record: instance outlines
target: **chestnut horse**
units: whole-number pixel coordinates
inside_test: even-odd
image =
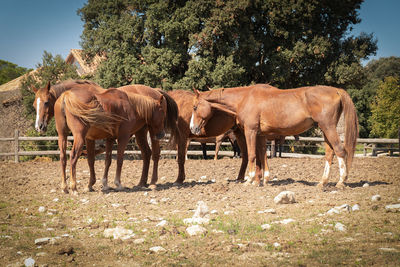
[[[174,90],[167,93],[174,99],[178,106],[179,112],[178,125],[179,133],[179,137],[177,141],[177,147],[178,153],[177,157],[179,170],[177,179],[174,183],[178,184],[182,184],[185,178],[185,172],[184,167],[188,142],[192,139],[200,140],[205,139],[223,134],[229,130],[232,129],[236,136],[238,144],[242,153],[242,161],[237,180],[243,181],[248,162],[247,151],[244,135],[240,128],[236,127],[236,114],[233,112],[221,111],[216,112],[212,118],[209,118],[201,133],[192,134],[190,128],[193,123],[192,118],[191,120],[192,114],[193,102],[195,95],[191,92],[183,90]],[[236,92],[237,102],[241,99],[247,91],[247,89],[245,90]]]
[[[176,142],[178,131],[177,127],[178,113],[178,108],[176,102],[165,92],[160,89],[155,89],[144,85],[136,84],[134,85],[129,85],[120,87],[116,89],[126,92],[128,94],[136,94],[146,96],[156,100],[163,98],[162,106],[166,113],[165,120],[165,129],[171,134],[169,139],[172,143]],[[150,162],[150,156],[153,161],[153,170],[150,184],[150,188],[155,188],[158,180],[158,164],[160,157],[160,143],[159,138],[155,138],[154,133],[150,131],[151,144],[152,148],[150,149],[147,138],[148,127],[143,127],[142,129],[135,133],[135,139],[141,151],[143,162],[143,169],[141,178],[138,186],[142,187],[146,186]],[[111,159],[111,148],[113,140],[107,140],[106,147],[106,158]],[[105,168],[108,170],[107,163]]]
[[[256,147],[265,156],[265,138],[273,139],[279,136],[297,135],[307,130],[316,124],[323,130],[326,147],[326,161],[324,173],[319,184],[321,187],[327,184],[334,153],[338,158],[340,173],[340,179],[336,186],[340,188],[344,187],[354,154],[358,132],[358,120],[354,105],[348,93],[342,89],[326,86],[316,86],[282,90],[273,87],[268,88],[261,86],[251,87],[239,101],[234,95],[238,88],[218,89],[203,93],[196,91],[193,108],[191,129],[192,133],[200,133],[212,115],[212,110],[236,114],[239,127],[244,128],[248,153],[250,182],[254,181],[255,173]],[[342,144],[336,130],[337,123],[343,111],[345,118],[345,142]],[[261,162],[261,167],[264,171],[264,184],[268,182],[270,174],[267,163],[267,157],[263,156],[265,160]]]
[[[90,178],[87,190],[92,191],[92,187],[95,182],[94,161],[94,139],[117,138],[118,142],[117,170],[115,180],[118,189],[122,188],[120,180],[124,150],[131,135],[141,129],[146,123],[150,126],[150,130],[159,138],[163,137],[165,111],[161,108],[162,100],[156,101],[150,98],[134,94],[129,94],[116,89],[105,90],[93,82],[85,81],[67,81],[51,87],[49,82],[46,87],[35,91],[35,99],[33,104],[36,110],[36,129],[41,132],[46,130],[48,122],[54,114],[59,139],[60,158],[62,173],[62,182],[61,186],[64,192],[68,192],[65,173],[66,163],[66,152],[68,127],[74,136],[74,141],[70,156],[71,160],[71,170],[70,189],[76,194],[76,163],[86,140],[90,173]],[[106,179],[103,178],[103,186],[107,188]]]

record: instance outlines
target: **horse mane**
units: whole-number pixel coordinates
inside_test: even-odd
[[[68,110],[72,114],[77,117],[82,121],[90,124],[96,127],[104,130],[111,135],[113,135],[113,129],[115,129],[115,125],[126,119],[122,117],[105,111],[100,103],[94,98],[91,102],[87,103],[80,102],[74,93],[73,95],[69,90],[64,92],[61,96],[61,100],[64,105],[64,109]]]
[[[96,83],[91,81],[85,80],[67,80],[58,83],[50,88],[50,92],[56,99],[61,96],[61,94],[73,88],[73,86],[78,85],[86,84],[91,85],[98,87],[101,87]]]
[[[138,116],[142,118],[148,123],[151,121],[154,109],[156,108],[157,104],[156,100],[150,97],[133,93],[126,92],[127,95],[132,107],[135,111]]]

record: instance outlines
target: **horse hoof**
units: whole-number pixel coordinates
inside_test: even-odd
[[[124,189],[125,188],[121,185],[117,186],[115,190],[118,191],[123,191]]]
[[[156,184],[151,184],[150,186],[149,184],[149,189],[154,190],[158,187],[157,186]]]
[[[85,189],[85,192],[95,192],[95,190],[91,187],[89,187]]]
[[[336,188],[343,190],[346,188],[345,184],[343,183],[337,183],[336,186]]]
[[[321,183],[321,182],[317,184],[317,186],[319,189],[323,189],[327,186],[326,185],[325,183]]]
[[[62,189],[62,192],[66,194],[70,193],[68,192],[70,191],[66,188]]]

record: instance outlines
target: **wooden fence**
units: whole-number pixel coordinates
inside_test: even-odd
[[[21,142],[26,141],[57,141],[59,137],[53,136],[55,137],[30,137],[20,136],[18,130],[15,130],[14,137],[4,138],[0,138],[0,142],[12,142],[12,152],[0,152],[0,156],[14,157],[14,162],[19,162],[19,156],[24,156],[59,155],[59,150],[49,150],[27,151],[21,150]],[[370,149],[372,152],[372,156],[377,156],[378,153],[383,152],[388,152],[391,157],[394,151],[400,151],[398,146],[399,140],[395,139],[368,139],[360,138],[356,140],[358,144],[363,144],[363,154],[365,157]],[[299,137],[298,142],[303,143],[301,142],[323,143],[324,139],[320,137]],[[161,151],[161,155],[174,156],[177,154],[176,150],[164,150]],[[190,148],[186,154],[193,156],[198,156],[202,155],[202,150],[190,150]],[[219,155],[224,156],[233,156],[233,151],[228,151],[220,150]],[[140,155],[140,150],[128,150],[124,153],[134,155]],[[196,146],[200,146],[200,142],[196,142],[192,141],[190,144],[191,147]],[[296,140],[292,135],[285,138],[291,141]],[[231,144],[228,142],[223,142],[221,147],[225,147]],[[69,135],[68,140],[73,142],[73,137]],[[293,153],[285,153],[284,156],[289,156]],[[113,150],[113,154],[117,153]],[[211,152],[212,156],[213,152]]]

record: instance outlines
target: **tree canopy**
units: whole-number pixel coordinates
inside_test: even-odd
[[[358,11],[363,0],[309,0],[265,0],[261,1],[235,0],[223,1],[217,0],[196,0],[182,1],[162,0],[158,1],[138,0],[90,0],[78,12],[84,23],[81,45],[88,57],[99,54],[107,57],[98,69],[95,79],[104,87],[118,86],[133,83],[143,83],[154,87],[189,89],[194,87],[200,89],[261,83],[269,83],[284,88],[318,84],[327,84],[345,87],[359,82],[362,71],[361,59],[366,59],[375,53],[377,46],[372,34],[363,33],[358,36],[349,36],[352,25],[360,22]]]
[[[24,74],[29,70],[25,68],[24,67],[20,67],[17,65],[13,63],[3,60],[0,59],[0,85],[19,77]]]
[[[370,120],[372,127],[372,135],[376,137],[397,138],[400,127],[400,81],[399,77],[394,77],[390,76],[385,78],[384,82],[382,82],[378,88],[376,98],[371,108],[372,116],[371,115]]]

